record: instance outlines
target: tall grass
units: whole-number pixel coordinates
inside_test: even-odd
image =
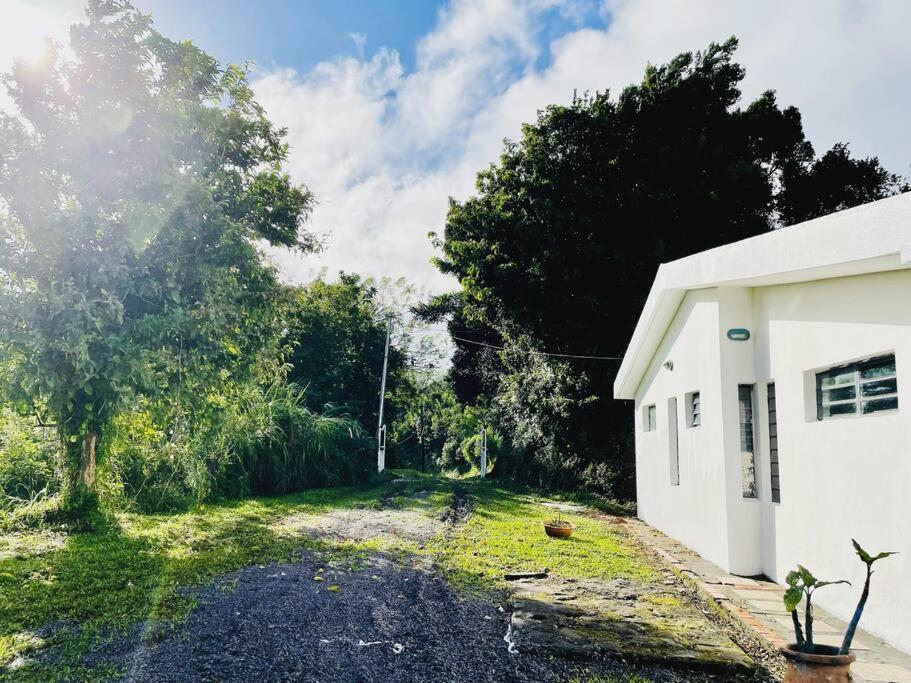
[[[0,410],[0,510],[22,505],[31,505],[58,490],[59,482],[55,470],[58,443],[54,430],[36,426],[33,418],[23,417],[8,408]]]
[[[370,462],[368,443],[358,422],[349,416],[332,411],[321,414],[312,412],[306,407],[304,390],[295,384],[276,383],[266,388],[250,386],[234,400],[226,411],[211,444],[220,453],[222,466],[216,476],[216,489],[223,495],[277,494],[317,487],[347,484],[366,477]]]

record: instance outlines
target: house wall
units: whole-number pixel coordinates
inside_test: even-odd
[[[843,619],[850,619],[865,575],[850,543],[854,537],[868,550],[901,552],[879,564],[861,627],[911,653],[911,319],[911,269],[888,272],[758,288],[714,288],[687,292],[638,389],[635,410],[639,516],[732,573],[746,575],[763,573],[779,583],[799,562],[824,579],[849,579],[854,586],[832,586],[819,591],[814,600]],[[815,372],[887,352],[896,353],[900,409],[896,412],[818,421],[816,417]],[[737,384],[753,384],[758,499],[743,498]],[[771,502],[767,382],[775,381],[781,502]],[[672,486],[669,480],[667,398],[677,396],[680,485]],[[695,389],[701,392],[702,426],[686,427],[686,395]],[[643,406],[653,403],[658,407],[657,431],[643,433]],[[727,340],[727,329],[744,326],[752,332],[749,342]],[[672,372],[662,366],[669,359],[675,364]]]
[[[746,341],[733,341],[727,338],[727,331],[734,328],[753,329],[753,312],[752,291],[748,288],[727,288],[719,288],[719,324],[713,332],[719,339],[721,378],[721,419],[724,435],[723,455],[725,462],[729,547],[728,563],[723,566],[731,573],[746,576],[761,574],[763,565],[761,549],[761,515],[760,498],[743,497],[744,481],[741,452],[738,385],[755,385],[755,341],[753,337]],[[761,423],[758,396],[753,392],[754,443],[758,439]],[[757,482],[763,475],[758,452],[754,452]]]
[[[635,406],[636,469],[638,500],[638,516],[653,526],[685,543],[713,562],[727,566],[729,556],[726,505],[726,488],[723,452],[723,429],[719,418],[721,390],[718,340],[714,330],[718,329],[718,290],[702,290],[688,293],[681,305],[640,386]],[[671,396],[677,398],[679,485],[670,484],[668,400]],[[702,423],[699,427],[687,427],[686,395],[695,390],[701,391]],[[644,432],[644,407],[654,403],[657,408],[657,430]],[[673,371],[662,367],[667,360],[674,363]]]
[[[772,503],[768,471],[768,434],[764,423],[760,423],[762,560],[764,574],[779,582],[799,562],[824,579],[849,579],[854,586],[834,586],[820,590],[814,599],[843,619],[851,617],[865,574],[850,545],[853,537],[870,551],[892,550],[902,552],[879,563],[861,626],[911,653],[911,363],[911,269],[890,272],[755,289],[753,295],[756,376],[761,388],[760,413],[766,418],[765,386],[773,378],[776,385],[781,503]],[[900,410],[893,412],[818,421],[815,410],[815,371],[889,351],[895,351]]]

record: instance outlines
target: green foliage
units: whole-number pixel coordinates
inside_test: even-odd
[[[359,276],[341,273],[337,284],[317,280],[304,287],[288,289],[280,306],[283,328],[280,342],[289,366],[288,380],[306,388],[305,397],[310,410],[321,411],[328,406],[342,408],[372,430],[377,421],[378,397],[386,333],[385,314],[377,287],[369,280],[362,280]],[[390,349],[387,392],[392,395],[403,380],[406,346],[400,342]],[[389,414],[391,423],[395,419],[394,404]]]
[[[274,270],[263,261],[257,239],[306,251],[316,247],[313,237],[301,229],[312,199],[306,189],[294,186],[280,170],[287,153],[283,130],[272,125],[254,99],[243,68],[220,69],[215,60],[188,42],[171,42],[152,29],[151,20],[124,1],[90,1],[87,23],[72,27],[70,51],[64,53],[51,43],[38,63],[17,62],[5,80],[19,114],[0,114],[0,289],[0,347],[14,362],[6,391],[22,410],[39,410],[55,424],[65,445],[67,483],[73,499],[88,500],[94,495],[95,459],[107,450],[102,438],[115,415],[137,394],[211,385],[241,373],[262,345],[261,334],[270,322],[264,311],[276,288]],[[185,401],[208,392],[185,391]]]
[[[373,462],[368,442],[362,435],[359,423],[344,414],[314,413],[307,408],[303,389],[278,380],[266,387],[253,383],[226,386],[211,398],[217,405],[202,419],[194,419],[186,433],[175,432],[173,420],[168,427],[157,423],[151,410],[137,409],[117,416],[105,471],[106,481],[126,507],[148,512],[180,510],[213,498],[283,493],[316,487],[350,484],[367,479]]]
[[[897,553],[892,551],[880,553],[873,555],[864,550],[856,540],[852,538],[852,544],[856,553],[865,566],[866,570],[865,580],[863,589],[854,613],[845,633],[839,653],[844,655],[848,654],[868,598],[874,563]]]
[[[870,569],[875,562],[898,553],[894,551],[885,552],[881,552],[875,555],[872,555],[865,551],[856,540],[852,539],[852,544],[856,553],[863,563]]]
[[[576,97],[570,106],[547,106],[533,123],[524,126],[520,140],[506,143],[499,161],[477,175],[477,197],[451,202],[437,266],[460,282],[460,292],[436,298],[419,311],[429,319],[448,319],[457,348],[451,377],[460,400],[500,404],[504,422],[517,430],[524,452],[513,470],[562,487],[589,482],[603,493],[632,496],[632,410],[611,397],[618,361],[518,359],[517,353],[548,352],[617,357],[626,348],[659,264],[696,252],[903,190],[901,179],[883,169],[876,159],[852,159],[843,144],[818,158],[804,135],[800,113],[793,107],[780,108],[772,91],[739,108],[744,69],[734,61],[736,39],[647,68],[643,78],[614,97],[607,92]],[[468,343],[481,342],[517,349],[514,355]]]
[[[342,560],[356,571],[362,559],[380,550],[413,561],[415,554],[439,563],[445,573],[469,592],[501,588],[504,571],[549,568],[554,574],[577,579],[623,579],[650,582],[662,579],[621,524],[586,516],[571,516],[581,538],[554,542],[543,535],[540,522],[552,512],[534,492],[475,480],[456,482],[411,471],[389,472],[370,486],[322,489],[281,496],[206,504],[191,512],[156,515],[119,512],[109,524],[85,533],[67,534],[49,530],[27,534],[0,534],[0,669],[21,655],[24,665],[0,674],[3,680],[80,680],[123,676],[123,672],[88,668],[81,656],[103,639],[119,636],[138,623],[144,624],[143,638],[152,640],[166,633],[194,607],[196,591],[186,589],[216,580],[213,587],[230,590],[231,584],[217,578],[242,566],[299,560],[302,547],[327,561]],[[336,541],[300,533],[299,518],[340,510],[369,510],[394,496],[399,506],[438,518],[441,506],[455,495],[468,497],[474,513],[467,524],[445,525],[445,530],[422,548],[396,537],[358,541]],[[32,636],[38,628],[51,624],[66,625],[42,642]],[[419,490],[430,495],[414,497]],[[45,647],[41,657],[32,656]]]
[[[851,583],[845,580],[827,581],[818,580],[808,569],[799,564],[796,570],[789,571],[785,580],[787,587],[783,599],[786,609],[791,613],[797,644],[799,650],[811,653],[815,652],[815,645],[813,639],[813,617],[812,596],[816,589],[831,585]],[[800,602],[804,597],[806,601],[804,628],[802,629],[796,609]]]
[[[213,435],[201,442],[200,447],[213,448],[219,454],[220,464],[215,483],[217,493],[230,497],[284,493],[318,487],[350,484],[367,479],[374,464],[370,443],[363,438],[359,423],[344,414],[315,414],[306,407],[305,391],[294,385],[276,383],[265,388],[248,386],[231,396]]]
[[[213,455],[200,453],[195,443],[183,440],[173,432],[170,439],[167,427],[156,421],[154,413],[144,401],[130,410],[121,412],[114,420],[108,455],[104,470],[107,492],[116,506],[148,512],[160,512],[184,509],[207,498],[212,490],[211,474],[208,466]]]
[[[820,581],[807,569],[801,565],[798,565],[797,570],[790,571],[786,577],[786,584],[788,588],[785,593],[784,598],[785,607],[789,611],[794,610],[804,595],[810,596],[814,590],[825,586],[839,584],[846,584],[850,585],[850,582],[844,580],[828,581]]]
[[[785,608],[791,612],[797,641],[798,649],[812,653],[814,649],[812,629],[812,594],[816,589],[833,584],[851,584],[847,581],[820,581],[805,567],[798,565],[797,569],[789,572],[786,578],[787,587],[784,597]],[[880,560],[896,554],[896,552],[883,552],[873,555],[864,550],[856,540],[852,539],[852,544],[856,554],[866,567],[866,576],[864,586],[857,606],[845,634],[839,653],[848,654],[868,597],[873,564]],[[799,603],[806,596],[805,627],[807,632],[804,636],[796,609]]]
[[[565,515],[565,519],[577,527],[577,534],[565,540],[552,540],[543,533],[542,522],[553,516],[553,509],[540,505],[540,500],[531,495],[520,495],[491,481],[483,482],[475,480],[469,490],[472,498],[473,514],[458,533],[440,537],[429,546],[457,585],[474,590],[501,589],[505,572],[540,571],[544,566],[564,577],[572,579],[608,579],[623,578],[641,580],[654,579],[654,572],[634,549],[616,526],[582,515]]]
[[[0,492],[3,496],[0,509],[9,508],[17,504],[37,502],[41,498],[55,494],[60,486],[55,471],[57,444],[52,429],[35,426],[34,419],[24,418],[5,408],[0,413]]]

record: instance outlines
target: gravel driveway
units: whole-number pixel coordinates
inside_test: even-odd
[[[602,675],[628,675],[635,670],[621,662],[583,663],[531,654],[511,653],[506,637],[510,615],[491,602],[461,597],[440,577],[426,568],[406,567],[380,554],[358,568],[321,563],[312,556],[305,556],[300,563],[249,567],[228,575],[197,595],[202,603],[178,629],[154,645],[144,641],[140,632],[114,640],[88,655],[87,664],[109,663],[126,672],[125,681],[301,681],[327,683],[339,681],[466,681],[557,681],[582,672],[595,671]],[[634,669],[657,681],[699,680],[655,668]]]

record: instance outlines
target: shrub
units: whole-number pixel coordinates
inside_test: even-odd
[[[143,401],[132,410],[116,416],[104,473],[105,492],[118,504],[145,512],[163,512],[183,509],[206,498],[211,490],[211,479],[204,459],[200,457],[189,440],[185,439],[180,431],[173,428],[168,429],[158,423]]]
[[[209,446],[219,455],[215,486],[219,494],[232,497],[254,494],[278,494],[317,487],[347,484],[366,479],[373,469],[373,452],[357,421],[343,414],[311,412],[306,406],[304,390],[294,384],[276,383],[266,388],[255,386],[244,387],[227,405]]]
[[[58,451],[58,444],[53,429],[35,426],[33,418],[24,418],[7,408],[0,412],[0,491],[3,495],[2,507],[8,508],[21,504],[34,502],[40,498],[56,493],[59,489],[59,481],[55,472],[55,463]]]

